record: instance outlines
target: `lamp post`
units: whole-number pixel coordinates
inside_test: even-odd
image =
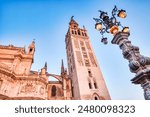
[[[108,44],[107,37],[103,37],[105,33],[109,33],[113,34],[113,38],[111,41],[112,44],[116,44],[119,45],[119,46],[122,51],[123,57],[128,60],[129,64],[129,67],[131,72],[136,74],[134,78],[130,79],[133,84],[140,84],[144,91],[144,96],[146,100],[150,100],[150,58],[145,56],[141,55],[139,51],[139,47],[135,46],[130,43],[132,42],[128,40],[128,38],[130,34],[129,27],[125,27],[121,25],[121,23],[117,21],[117,17],[120,18],[126,18],[127,15],[125,10],[120,10],[115,6],[111,13],[112,14],[110,18],[110,16],[108,16],[107,12],[101,11],[99,9],[100,14],[99,18],[93,18],[96,22],[95,27],[100,33],[102,36],[101,42],[105,44]]]

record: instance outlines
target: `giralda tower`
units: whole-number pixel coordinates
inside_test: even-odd
[[[110,96],[107,88],[101,71],[97,61],[92,47],[90,41],[89,37],[85,28],[86,27],[80,28],[78,27],[78,23],[72,17],[70,22],[68,32],[67,32],[65,41],[66,43],[66,49],[68,66],[69,76],[70,77],[72,81],[73,99],[78,100],[109,100],[110,98]]]

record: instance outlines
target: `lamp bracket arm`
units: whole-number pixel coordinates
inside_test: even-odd
[[[110,33],[109,30],[109,28],[106,28],[106,32],[109,33]]]
[[[94,18],[92,19],[96,21],[94,22],[100,22],[100,19],[98,18]]]
[[[106,31],[106,28],[102,28],[102,29],[100,32],[102,36]]]
[[[112,17],[115,17],[118,11],[118,9],[116,5],[115,5],[113,10],[112,11]]]
[[[108,27],[108,26],[102,19],[101,22],[107,29]]]

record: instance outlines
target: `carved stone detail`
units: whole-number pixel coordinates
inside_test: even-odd
[[[125,59],[127,59],[129,62],[129,67],[131,72],[136,73],[140,72],[140,70],[145,69],[146,64],[147,65],[150,65],[150,58],[148,57],[146,57],[140,54],[139,49],[140,48],[131,44],[131,40],[130,42],[128,39],[129,34],[128,33],[118,32],[120,33],[116,34],[112,41],[113,45],[114,44],[120,45],[119,46],[122,51],[122,53]]]
[[[149,87],[145,89],[144,92],[144,96],[146,100],[150,100],[150,87]]]
[[[23,93],[34,93],[36,90],[35,86],[31,83],[28,83],[22,87],[20,92]]]
[[[44,94],[44,87],[40,87],[39,93],[42,95]]]
[[[150,81],[146,79],[145,81],[141,86],[143,87],[144,91],[144,96],[146,100],[150,100]]]
[[[144,92],[144,96],[146,100],[150,100],[150,58],[148,57],[146,57],[140,54],[139,49],[140,48],[131,44],[131,41],[128,40],[129,33],[126,33],[120,32],[118,33],[114,36],[114,37],[112,41],[112,44],[116,44],[119,45],[119,46],[122,51],[122,53],[125,59],[127,59],[129,62],[129,67],[131,72],[136,73],[136,75],[132,80],[131,78],[132,83],[137,84],[141,84],[142,88],[143,86]]]

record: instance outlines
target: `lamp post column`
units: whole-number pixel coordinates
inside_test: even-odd
[[[116,44],[119,45],[119,46],[122,51],[123,57],[129,61],[129,67],[131,72],[136,74],[134,78],[132,79],[131,80],[133,84],[141,84],[141,85],[144,90],[144,96],[146,100],[150,100],[150,58],[148,57],[146,57],[140,54],[139,49],[138,47],[131,44],[131,41],[128,40],[129,33],[119,32],[114,36],[114,37],[111,42],[112,44]]]

